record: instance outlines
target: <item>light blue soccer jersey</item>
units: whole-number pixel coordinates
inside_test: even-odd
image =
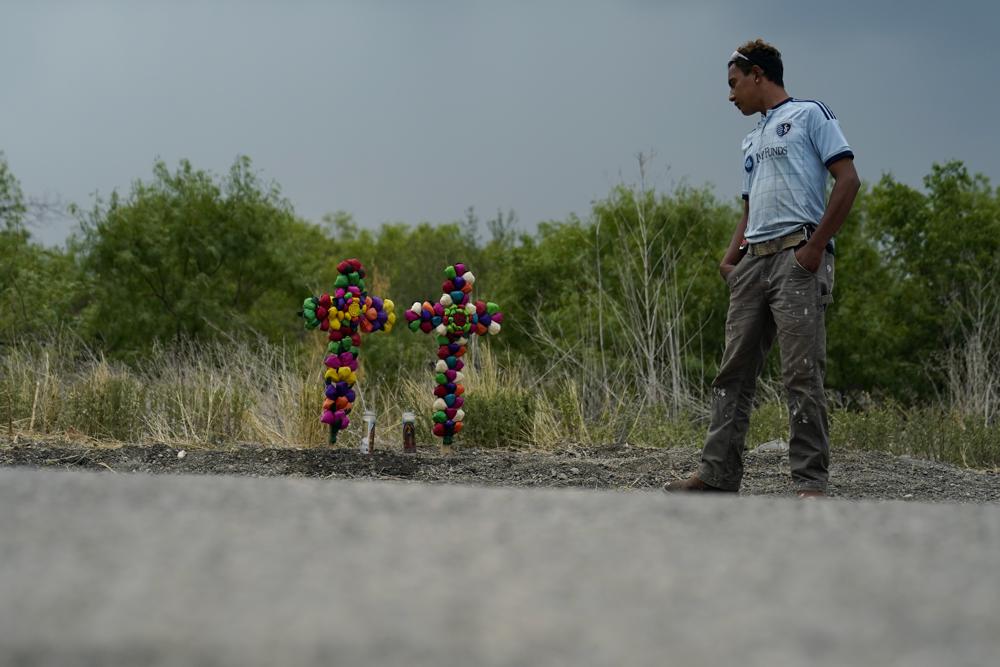
[[[845,138],[833,113],[822,102],[789,98],[768,111],[743,141],[744,166],[743,197],[749,201],[749,216],[745,236],[751,243],[764,241],[792,233],[805,223],[818,224],[824,212],[828,166],[845,157],[853,157],[853,153]]]

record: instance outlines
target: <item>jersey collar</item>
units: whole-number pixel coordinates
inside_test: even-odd
[[[794,99],[792,97],[788,97],[761,114],[765,118],[769,113],[788,103]]]
[[[766,111],[761,113],[758,121],[757,128],[762,132],[768,121],[773,114],[774,111],[785,104],[792,101],[793,97],[788,97]]]

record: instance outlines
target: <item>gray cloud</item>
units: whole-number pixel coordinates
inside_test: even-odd
[[[513,207],[526,227],[575,212],[582,215],[617,182],[636,180],[636,152],[653,150],[658,154],[648,178],[653,186],[713,184],[721,196],[735,196],[740,179],[739,140],[752,123],[727,104],[724,63],[729,51],[746,39],[762,35],[785,53],[787,87],[794,96],[822,98],[836,111],[857,154],[859,171],[869,181],[886,172],[917,186],[933,162],[956,158],[996,179],[1000,162],[990,140],[996,102],[989,30],[1000,22],[998,9],[970,2],[908,3],[904,11],[856,0],[821,5],[775,0],[745,2],[359,2],[219,3],[22,3],[0,9],[0,55],[7,64],[0,147],[29,194],[57,196],[87,206],[94,192],[127,191],[133,179],[147,178],[156,156],[172,164],[181,158],[221,174],[238,154],[249,154],[264,175],[279,182],[301,216],[314,219],[333,209],[348,210],[366,227],[389,221],[450,220],[472,205],[484,214]],[[66,235],[62,226],[36,230],[36,237],[53,243]]]

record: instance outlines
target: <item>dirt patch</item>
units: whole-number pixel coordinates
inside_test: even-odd
[[[418,482],[537,487],[576,487],[625,490],[662,488],[664,483],[688,475],[697,467],[699,452],[693,449],[601,448],[555,452],[464,449],[445,456],[430,448],[411,455],[387,450],[368,455],[346,448],[285,449],[249,445],[228,449],[180,449],[162,444],[107,446],[19,438],[0,442],[0,465],[78,468],[120,473],[215,474],[401,480]],[[839,498],[929,501],[975,502],[1000,502],[1000,471],[975,471],[940,463],[878,452],[845,450],[833,452],[830,494]],[[786,454],[781,452],[748,453],[742,495],[789,495],[793,494]]]

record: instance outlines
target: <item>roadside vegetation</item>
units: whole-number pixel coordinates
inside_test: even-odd
[[[0,154],[0,431],[10,434],[75,434],[92,439],[228,447],[251,443],[318,447],[326,442],[319,416],[323,343],[318,333],[305,331],[295,311],[305,296],[330,290],[339,260],[357,256],[369,270],[369,292],[393,299],[399,308],[439,296],[444,266],[462,260],[477,274],[476,295],[499,303],[506,316],[502,334],[471,346],[465,428],[458,442],[484,447],[568,448],[626,443],[654,447],[699,447],[706,427],[707,389],[721,355],[727,294],[715,267],[737,218],[737,202],[719,198],[707,187],[658,192],[644,182],[616,187],[585,216],[540,222],[532,232],[522,231],[512,211],[482,219],[471,209],[458,221],[383,224],[377,229],[363,228],[341,211],[314,223],[298,217],[276,184],[263,181],[247,158],[239,158],[227,175],[212,175],[182,161],[175,169],[157,162],[149,179],[73,210],[80,229],[62,248],[41,247],[31,237],[32,206]],[[932,167],[921,190],[901,184],[888,175],[864,189],[838,240],[836,302],[828,310],[829,370],[833,446],[905,453],[982,468],[1000,467],[1000,193],[985,178],[954,162]],[[401,326],[391,334],[376,333],[364,342],[355,423],[338,441],[346,447],[357,443],[361,410],[374,408],[386,442],[407,408],[418,414],[418,440],[429,442],[433,343]],[[788,419],[773,354],[751,425],[749,445],[786,437]]]

